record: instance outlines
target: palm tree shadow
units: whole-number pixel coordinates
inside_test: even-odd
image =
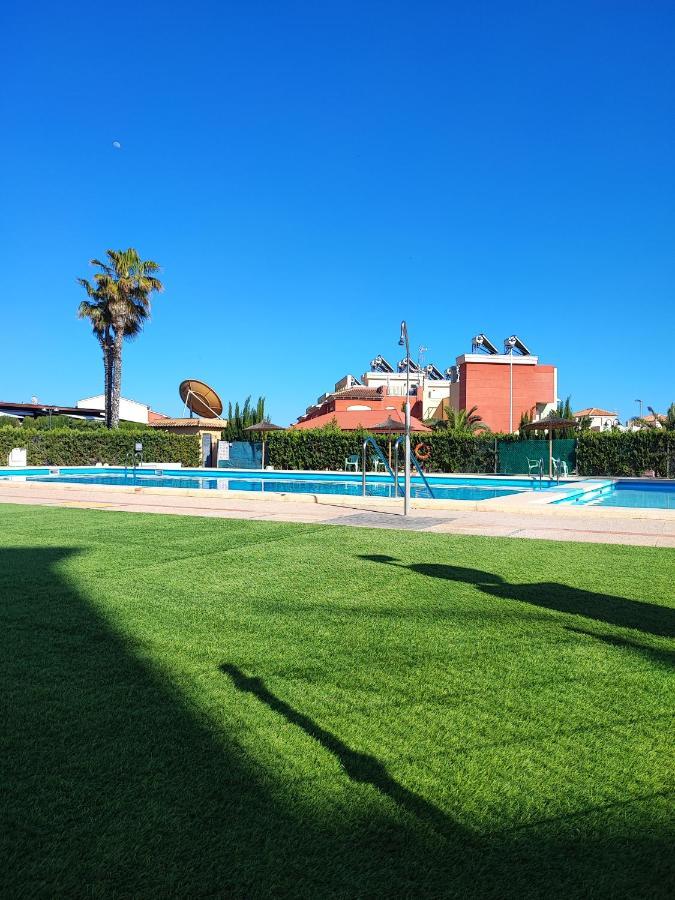
[[[371,755],[355,751],[330,732],[271,692],[260,678],[246,676],[237,666],[225,663],[220,666],[220,670],[231,678],[238,691],[252,694],[260,701],[318,742],[338,760],[346,774],[352,781],[371,785],[411,815],[428,824],[440,835],[467,844],[471,840],[469,834],[438,808],[402,785],[391,776],[382,762]]]
[[[360,558],[387,564],[399,565],[418,574],[448,581],[472,585],[485,594],[501,599],[526,603],[542,608],[584,617],[616,626],[640,631],[657,636],[675,637],[675,610],[645,601],[637,601],[617,596],[586,591],[555,582],[543,582],[520,584],[511,584],[496,574],[471,568],[443,564],[425,563],[399,564],[396,559],[388,556],[365,555]]]

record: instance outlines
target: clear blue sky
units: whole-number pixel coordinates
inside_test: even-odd
[[[496,343],[515,331],[544,362],[558,364],[560,396],[571,394],[574,406],[598,405],[631,416],[638,396],[662,411],[675,397],[675,5],[669,0],[554,2],[361,2],[23,3],[13,0],[0,15],[2,69],[0,168],[2,183],[0,294],[2,313],[0,399],[65,403],[102,390],[100,348],[74,313],[81,296],[75,278],[92,274],[87,261],[111,248],[131,246],[162,265],[166,291],[154,303],[152,323],[126,351],[122,393],[168,413],[180,413],[177,385],[185,377],[203,377],[227,400],[265,394],[273,420],[286,425],[345,372],[360,375],[377,352],[396,361],[399,319],[408,318],[412,344],[428,346],[427,359],[444,368],[469,349],[472,334],[484,330]]]

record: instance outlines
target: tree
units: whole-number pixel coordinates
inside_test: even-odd
[[[440,430],[446,430],[454,434],[463,435],[475,434],[479,432],[490,432],[489,428],[482,420],[482,418],[477,411],[477,406],[474,406],[467,410],[463,409],[457,410],[448,406],[444,406],[444,411],[447,418],[436,423],[436,428]]]
[[[78,279],[90,297],[80,305],[79,315],[91,321],[93,332],[101,344],[104,356],[106,408],[106,423],[113,428],[119,427],[119,409],[121,390],[123,340],[137,335],[150,315],[150,294],[163,291],[163,284],[156,276],[160,266],[155,262],[142,260],[134,248],[125,250],[107,250],[105,263],[95,258],[90,262],[102,270],[94,276],[94,287],[85,279]]]
[[[228,441],[251,440],[252,434],[243,430],[249,426],[262,422],[269,421],[269,417],[265,413],[265,397],[259,397],[255,406],[251,405],[251,398],[249,394],[241,408],[237,401],[233,408],[232,401],[228,405],[228,424],[223,433],[223,439]]]
[[[666,413],[665,420],[662,424],[667,430],[671,431],[675,431],[675,402],[670,404]]]
[[[105,297],[98,288],[92,286],[87,279],[79,278],[78,283],[84,287],[90,299],[82,301],[78,309],[78,317],[89,320],[92,327],[92,332],[101,345],[103,357],[104,371],[104,398],[105,420],[106,427],[110,427],[112,374],[112,329],[109,311]]]

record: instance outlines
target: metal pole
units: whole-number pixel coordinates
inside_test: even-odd
[[[510,401],[509,424],[509,431],[512,435],[513,431],[513,367],[512,362],[513,352],[513,348],[511,348],[510,357]]]
[[[364,440],[362,448],[362,496],[366,497],[366,460],[367,444],[367,440]]]
[[[409,514],[410,500],[410,465],[411,459],[410,424],[409,375],[410,355],[408,331],[405,319],[401,324],[401,336],[399,341],[399,345],[405,345],[406,351],[406,390],[405,413],[405,449],[404,472],[404,508],[403,513],[405,517]]]

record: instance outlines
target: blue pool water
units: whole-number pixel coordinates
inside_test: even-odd
[[[234,470],[179,469],[159,470],[149,469],[137,470],[108,467],[64,467],[58,469],[40,468],[21,470],[0,470],[0,477],[24,477],[30,481],[49,481],[63,483],[149,487],[166,487],[217,490],[294,493],[331,494],[357,496],[362,495],[362,476],[349,473],[328,473]],[[505,478],[428,476],[434,498],[479,501],[508,495],[526,490],[540,489],[539,481],[526,478]],[[368,474],[366,484],[366,495],[376,497],[395,497],[394,487],[389,476]],[[429,494],[420,477],[413,477],[411,483],[412,497],[428,498]],[[547,490],[556,483],[545,478],[540,486]]]
[[[619,481],[595,491],[571,498],[568,502],[585,506],[604,507],[638,508],[661,509],[675,509],[675,482],[657,483],[647,483],[624,481]]]

